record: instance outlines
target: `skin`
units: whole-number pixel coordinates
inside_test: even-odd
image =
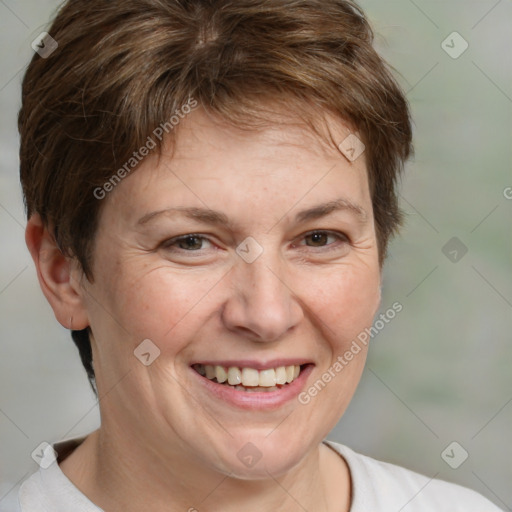
[[[92,328],[92,344],[103,425],[59,465],[67,477],[96,504],[107,511],[181,511],[194,510],[216,512],[276,510],[349,511],[351,476],[344,459],[321,442],[344,414],[358,383],[366,360],[366,347],[306,406],[295,399],[274,410],[243,411],[209,395],[198,385],[190,367],[191,361],[253,358],[264,361],[282,357],[303,357],[315,364],[304,389],[308,388],[344,354],[358,334],[371,325],[380,303],[380,270],[375,229],[364,154],[352,163],[300,124],[282,121],[257,132],[239,131],[197,109],[180,124],[174,155],[165,150],[160,159],[150,155],[106,197],[94,246],[93,283],[84,278],[76,261],[63,257],[37,215],[30,218],[25,236],[36,266],[41,286],[61,325],[75,329]],[[142,226],[136,222],[150,212],[178,206],[191,206],[224,212],[233,225],[227,228],[180,216],[160,215]],[[301,223],[294,218],[299,211],[342,198],[366,211],[364,219],[347,208]],[[160,356],[146,367],[133,355],[134,349],[148,337],[160,349]],[[234,250],[250,235],[264,250],[253,263],[246,263]],[[248,469],[236,454],[249,441],[263,454],[259,462]],[[350,133],[345,125],[330,119],[328,124],[337,144]],[[203,234],[205,239],[164,245],[164,241],[189,233]],[[309,236],[312,230],[329,230],[329,236]]]

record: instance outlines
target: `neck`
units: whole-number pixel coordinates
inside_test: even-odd
[[[302,509],[318,512],[348,511],[350,507],[350,473],[343,459],[323,443],[313,448],[301,462],[284,475],[261,480],[242,480],[219,472],[205,464],[200,464],[178,449],[174,452],[172,460],[141,445],[140,440],[125,430],[121,436],[103,427],[93,433],[67,458],[60,465],[61,469],[80,491],[99,507],[108,512],[120,511],[129,512],[148,509],[153,512],[200,511],[221,512],[276,510],[290,512]]]

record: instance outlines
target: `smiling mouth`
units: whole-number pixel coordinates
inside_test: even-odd
[[[287,386],[300,376],[301,371],[310,364],[298,365],[282,366],[259,371],[253,368],[228,367],[213,365],[194,364],[192,367],[195,371],[204,377],[216,383],[230,387],[240,391],[251,392],[267,392],[276,391]]]

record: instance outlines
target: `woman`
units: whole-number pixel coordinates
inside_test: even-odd
[[[191,511],[269,510],[292,511],[499,510],[473,491],[365,457],[325,438],[347,408],[363,370],[368,346],[360,335],[370,328],[380,304],[381,271],[389,239],[401,223],[396,181],[412,147],[408,103],[373,47],[371,30],[359,7],[348,1],[91,0],[65,2],[40,47],[54,50],[34,57],[24,78],[22,108],[19,115],[21,176],[28,214],[26,241],[36,266],[41,287],[59,322],[70,329],[100,405],[102,426],[88,436],[41,448],[41,468],[20,489],[20,510]]]

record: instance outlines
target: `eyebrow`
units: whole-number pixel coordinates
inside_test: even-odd
[[[188,207],[174,207],[148,213],[142,217],[137,221],[137,225],[145,225],[161,215],[167,215],[175,213],[180,214],[191,219],[208,224],[217,225],[232,228],[232,223],[224,213],[206,208]],[[365,222],[368,217],[366,210],[362,207],[344,198],[340,198],[335,200],[308,208],[297,213],[295,217],[295,222],[303,222],[324,217],[336,211],[346,211],[350,212],[356,216],[360,222]]]
[[[339,199],[315,206],[300,212],[296,215],[295,220],[301,222],[318,219],[336,211],[348,211],[354,214],[361,222],[365,222],[368,217],[366,210],[362,207],[344,198],[339,198]]]
[[[164,214],[180,213],[185,216],[192,219],[209,224],[221,225],[229,227],[231,224],[227,216],[220,212],[211,209],[192,207],[175,207],[147,213],[137,221],[137,225],[143,225],[148,223],[155,218]]]

